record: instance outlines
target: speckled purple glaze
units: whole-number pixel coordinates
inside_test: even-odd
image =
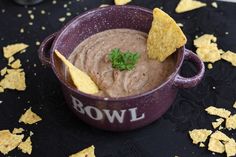
[[[83,121],[95,127],[106,130],[115,131],[124,131],[139,128],[151,123],[159,118],[166,112],[173,102],[176,96],[178,88],[188,88],[196,86],[201,80],[204,74],[205,68],[201,60],[192,52],[183,47],[177,50],[176,54],[175,54],[177,62],[175,72],[170,75],[162,85],[154,89],[139,95],[117,98],[109,98],[99,97],[92,95],[85,94],[77,90],[65,80],[64,73],[64,67],[61,61],[53,53],[57,48],[67,59],[77,45],[85,39],[94,34],[105,30],[119,28],[129,28],[145,32],[149,32],[152,20],[152,11],[147,9],[135,6],[108,6],[110,7],[99,8],[85,13],[75,18],[63,27],[59,32],[52,35],[45,39],[39,49],[39,56],[42,62],[51,66],[60,82],[61,82],[65,97],[67,103],[74,113]],[[190,78],[186,78],[179,75],[180,68],[184,60],[188,60],[192,62],[196,65],[198,71],[197,75]],[[50,57],[50,61],[47,55],[48,53]]]

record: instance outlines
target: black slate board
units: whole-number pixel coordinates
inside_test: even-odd
[[[211,123],[216,118],[207,115],[204,110],[207,106],[212,105],[219,107],[224,107],[235,113],[236,110],[231,107],[236,99],[236,68],[224,61],[218,61],[212,70],[206,70],[205,78],[198,87],[191,89],[180,90],[175,102],[169,111],[159,120],[144,128],[129,132],[117,133],[107,132],[90,127],[77,119],[69,110],[64,101],[60,86],[51,69],[41,66],[37,53],[36,41],[41,41],[47,36],[59,30],[64,24],[57,20],[67,12],[71,12],[73,16],[65,18],[67,21],[87,10],[98,7],[101,4],[114,4],[111,0],[98,1],[86,0],[75,1],[77,0],[71,0],[72,4],[65,8],[62,6],[70,1],[64,0],[57,0],[57,4],[53,5],[52,1],[46,0],[39,5],[27,8],[17,5],[10,0],[0,0],[0,47],[17,42],[21,42],[28,43],[30,46],[25,54],[17,54],[16,57],[22,59],[27,79],[27,90],[24,92],[8,91],[0,95],[0,100],[3,101],[0,105],[0,130],[5,129],[12,129],[16,127],[22,127],[35,133],[32,138],[33,144],[33,149],[32,156],[37,157],[53,157],[51,156],[63,157],[67,156],[93,144],[96,148],[96,155],[99,157],[172,157],[176,156],[185,157],[207,157],[213,155],[205,149],[201,149],[191,143],[187,131],[196,128],[211,128]],[[208,7],[181,14],[176,14],[174,10],[179,0],[135,0],[131,4],[142,6],[152,9],[155,7],[163,7],[163,10],[170,14],[176,21],[184,24],[183,30],[188,38],[187,49],[195,50],[192,42],[195,36],[207,33],[214,33],[218,38],[218,44],[221,49],[236,51],[235,43],[236,39],[236,4],[218,2],[219,7],[216,9],[210,6],[211,1],[207,1]],[[28,126],[17,123],[20,116],[29,106],[44,119],[38,125]],[[186,61],[182,70],[183,75],[192,75],[196,69]],[[30,20],[26,10],[33,10],[35,17],[33,21],[33,27],[28,25]],[[27,157],[18,150],[14,150],[8,156]],[[0,58],[0,68],[2,68],[7,64],[2,55],[1,49]],[[230,136],[236,138],[235,131],[225,132]],[[40,15],[42,9],[51,15]],[[20,28],[24,28],[26,33],[20,34]],[[19,13],[23,15],[22,19],[17,17]],[[46,30],[42,31],[40,26],[45,26]],[[226,155],[214,155],[216,157]],[[2,9],[6,10],[3,14]],[[228,36],[225,32],[229,32]]]

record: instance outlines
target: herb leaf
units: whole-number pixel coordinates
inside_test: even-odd
[[[140,57],[141,56],[137,53],[133,53],[129,51],[125,52],[121,52],[120,49],[116,48],[111,51],[112,52],[108,55],[110,62],[111,60],[112,66],[112,67],[121,71],[126,70],[132,70],[135,66],[135,65]]]

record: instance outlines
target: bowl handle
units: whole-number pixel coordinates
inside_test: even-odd
[[[189,78],[184,77],[179,74],[177,74],[174,80],[174,84],[176,87],[183,88],[188,88],[195,87],[202,79],[204,75],[205,69],[204,63],[200,60],[198,56],[191,51],[187,49],[185,49],[184,56],[184,60],[188,60],[194,63],[197,68],[198,73],[194,76]]]
[[[39,58],[41,61],[43,65],[45,65],[49,66],[51,64],[50,61],[50,50],[53,42],[57,34],[58,33],[54,33],[50,35],[49,35],[41,44],[38,50],[38,54]]]

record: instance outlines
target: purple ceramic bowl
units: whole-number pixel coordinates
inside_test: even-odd
[[[73,19],[58,32],[53,34],[44,40],[39,49],[39,56],[43,64],[50,65],[58,79],[61,83],[65,98],[67,103],[73,112],[83,121],[95,127],[106,130],[117,131],[121,131],[130,130],[142,127],[151,123],[159,118],[166,112],[173,102],[177,94],[178,88],[188,88],[196,86],[201,80],[204,74],[205,68],[203,62],[192,52],[183,47],[177,50],[175,54],[176,60],[176,69],[166,80],[163,84],[150,91],[137,95],[118,98],[108,98],[85,94],[79,91],[71,85],[65,80],[64,65],[53,53],[57,48],[67,59],[77,45],[90,36],[99,32],[110,29],[123,28],[128,28],[148,33],[150,29],[153,17],[152,16],[152,11],[147,9],[135,6],[125,6],[112,6],[91,10]],[[184,60],[188,60],[194,63],[198,71],[195,76],[188,78],[179,75],[180,69]]]

